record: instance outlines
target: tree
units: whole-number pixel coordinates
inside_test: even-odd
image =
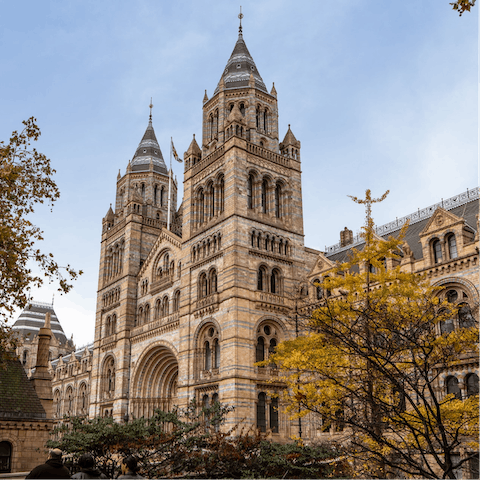
[[[289,403],[288,410],[292,416],[311,414],[319,415],[326,424],[337,423],[343,430],[344,438],[354,461],[356,475],[383,478],[401,473],[436,479],[440,471],[444,478],[455,478],[453,471],[470,459],[478,458],[478,394],[461,401],[452,394],[443,396],[437,387],[441,375],[447,366],[459,364],[464,355],[478,355],[478,329],[471,314],[461,328],[447,334],[440,334],[440,324],[459,314],[458,307],[439,300],[438,291],[430,286],[424,277],[402,271],[400,265],[386,270],[385,259],[392,259],[392,263],[400,263],[402,240],[408,225],[404,227],[399,237],[384,240],[375,236],[370,204],[385,199],[373,200],[368,189],[364,200],[352,199],[367,206],[367,218],[363,233],[365,242],[362,249],[353,249],[349,262],[337,265],[319,286],[333,295],[324,297],[309,321],[309,331],[296,339],[281,343],[270,360],[278,365],[289,388],[284,399]],[[471,452],[458,462],[454,455],[461,444]]]
[[[458,11],[460,17],[466,11],[470,12],[471,8],[475,5],[476,1],[477,0],[458,0],[455,2],[449,4],[452,5],[452,6],[454,10]]]
[[[11,337],[6,321],[16,308],[24,308],[28,301],[28,296],[32,287],[42,285],[45,278],[59,281],[59,291],[67,293],[72,287],[69,281],[77,278],[82,272],[77,272],[68,265],[63,268],[56,263],[51,253],[45,254],[35,244],[43,239],[43,231],[29,220],[29,214],[33,213],[37,204],[46,202],[52,207],[54,202],[59,198],[60,194],[53,177],[55,170],[51,167],[49,159],[34,148],[30,149],[31,142],[39,140],[40,130],[32,116],[27,121],[23,121],[24,129],[19,133],[14,130],[8,144],[0,141],[0,356],[8,350]],[[43,273],[44,277],[32,273],[30,262],[36,263]],[[63,269],[66,273],[66,279],[62,274]]]
[[[156,411],[153,417],[135,419],[125,423],[116,423],[111,417],[90,419],[74,417],[65,419],[65,423],[55,429],[54,436],[58,438],[47,443],[48,448],[59,448],[78,457],[87,452],[93,454],[99,467],[112,478],[119,455],[136,455],[142,472],[150,478],[345,478],[350,472],[345,461],[330,461],[339,455],[338,451],[326,446],[304,446],[300,444],[283,445],[266,441],[265,436],[259,432],[234,429],[222,432],[219,427],[223,424],[226,414],[233,409],[216,402],[213,406],[200,409],[193,400],[186,409],[175,409],[171,412]]]

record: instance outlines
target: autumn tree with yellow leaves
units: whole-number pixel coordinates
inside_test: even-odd
[[[55,170],[51,167],[50,160],[43,154],[31,147],[31,143],[37,141],[41,133],[34,117],[23,122],[23,128],[20,132],[14,131],[8,143],[0,142],[0,362],[10,349],[11,335],[6,321],[17,308],[23,308],[27,304],[31,288],[41,286],[45,279],[59,281],[59,291],[66,293],[72,288],[70,281],[76,279],[82,272],[77,272],[69,265],[62,267],[55,261],[52,253],[44,253],[38,246],[38,242],[44,239],[42,229],[31,222],[31,217],[37,205],[46,203],[52,206],[60,194],[53,177]],[[37,274],[31,270],[35,264],[41,273]]]
[[[342,424],[344,441],[358,477],[383,478],[402,475],[429,478],[455,478],[454,471],[471,459],[478,461],[478,394],[461,400],[451,394],[445,396],[438,386],[444,367],[460,363],[466,356],[478,354],[478,330],[475,312],[462,310],[452,304],[440,301],[437,290],[422,276],[401,271],[400,266],[386,270],[385,259],[401,260],[402,240],[408,225],[404,227],[399,236],[385,240],[376,237],[371,212],[371,204],[386,197],[374,201],[368,189],[364,200],[352,197],[355,202],[366,205],[366,224],[363,228],[364,248],[352,249],[350,260],[336,266],[318,286],[332,294],[325,297],[304,327],[304,334],[295,339],[281,343],[269,360],[279,367],[281,376],[288,386],[283,397],[291,416],[320,415],[325,423]],[[441,335],[440,324],[459,314],[460,329]],[[456,455],[460,446],[466,453],[459,461]]]

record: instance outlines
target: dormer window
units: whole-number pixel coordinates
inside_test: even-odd
[[[433,256],[435,264],[442,262],[443,259],[442,252],[441,244],[439,239],[435,239],[432,243]]]
[[[241,68],[241,64],[237,64],[236,68],[239,69]]]
[[[457,250],[456,239],[454,234],[450,234],[447,238],[447,245],[448,249],[449,259],[453,259],[457,258],[458,254]]]
[[[148,151],[145,149],[143,149],[143,153],[146,153]]]

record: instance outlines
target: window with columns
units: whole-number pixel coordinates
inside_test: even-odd
[[[204,298],[217,292],[218,285],[217,284],[217,274],[216,269],[212,268],[208,273],[202,272],[199,277],[198,284],[198,299]]]
[[[113,357],[109,357],[104,363],[103,384],[103,391],[106,395],[110,397],[114,395],[115,389],[115,362]]]
[[[78,407],[77,412],[81,415],[86,415],[88,414],[88,410],[89,404],[88,395],[87,384],[84,382],[82,382],[79,388],[78,392]]]
[[[282,275],[280,269],[276,268],[276,267],[271,270],[268,269],[265,265],[261,265],[257,271],[257,290],[271,293],[279,295],[282,291],[283,286],[282,283]]]
[[[255,362],[261,362],[266,360],[274,353],[277,346],[279,342],[279,331],[278,326],[271,322],[265,322],[260,325],[257,331],[256,338],[255,358]]]
[[[279,433],[278,397],[269,398],[265,392],[259,392],[257,399],[257,428],[262,432],[266,432],[268,427],[272,433]]]
[[[123,239],[108,247],[105,256],[105,261],[104,280],[109,281],[118,276],[122,273],[123,268],[124,246],[124,241]]]

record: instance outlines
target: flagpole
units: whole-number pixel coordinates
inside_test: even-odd
[[[172,152],[173,140],[171,136],[170,157],[170,165],[169,180],[168,201],[167,223],[167,230],[170,230],[170,225],[171,205],[171,189],[172,177],[171,179],[172,173]]]

